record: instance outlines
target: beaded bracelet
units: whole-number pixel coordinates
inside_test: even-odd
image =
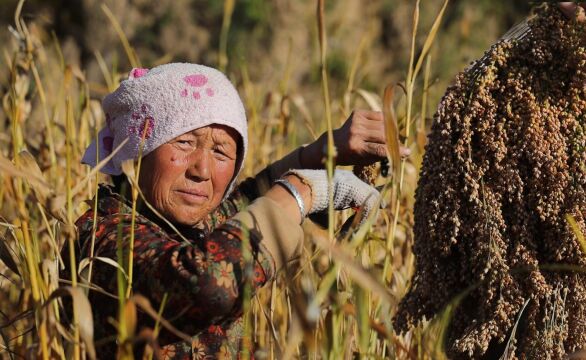
[[[281,178],[276,180],[275,183],[280,185],[287,189],[295,199],[298,205],[300,211],[301,217],[301,222],[302,224],[306,214],[305,213],[305,206],[302,198],[298,190],[290,182],[286,180]]]

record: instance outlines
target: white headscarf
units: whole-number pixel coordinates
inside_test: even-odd
[[[244,107],[236,90],[229,80],[218,70],[201,65],[184,63],[171,63],[150,69],[133,69],[128,79],[122,82],[114,92],[106,96],[102,104],[107,124],[99,133],[98,142],[94,141],[85,151],[82,162],[93,167],[106,157],[126,139],[129,140],[100,171],[113,176],[122,174],[121,164],[128,159],[138,159],[139,148],[146,126],[146,136],[142,152],[143,157],[163,144],[189,131],[213,124],[225,125],[237,131],[241,135],[242,146],[239,150],[234,176],[226,194],[232,189],[237,175],[241,171],[247,148],[247,122]]]

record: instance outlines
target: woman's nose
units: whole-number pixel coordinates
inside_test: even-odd
[[[209,179],[211,175],[211,163],[210,152],[202,148],[196,150],[191,154],[191,158],[189,164],[189,168],[187,169],[187,173],[189,177],[199,181],[204,181]]]

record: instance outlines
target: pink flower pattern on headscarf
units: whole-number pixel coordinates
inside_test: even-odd
[[[132,125],[128,127],[129,135],[134,135],[142,139],[143,133],[146,139],[150,138],[153,132],[155,126],[154,122],[154,118],[152,115],[152,110],[151,106],[145,103],[141,105],[140,112],[135,112],[131,114],[132,119],[138,121],[140,125]],[[146,133],[144,132],[146,127]]]
[[[208,79],[205,75],[199,74],[192,75],[184,76],[183,80],[189,87],[194,88],[199,88],[203,87],[208,83]],[[194,89],[192,93],[193,99],[197,100],[201,100],[201,94],[199,90]],[[208,97],[214,97],[214,91],[211,87],[205,88],[205,92]],[[181,90],[180,95],[183,97],[187,97],[189,93],[189,89],[185,88]]]

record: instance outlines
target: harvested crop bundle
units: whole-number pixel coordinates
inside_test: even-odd
[[[500,41],[487,52],[487,60],[478,66],[481,72],[466,71],[460,74],[444,96],[437,111],[427,147],[416,195],[414,252],[416,257],[416,269],[410,290],[401,303],[394,321],[397,328],[403,331],[425,318],[432,318],[457,296],[469,291],[456,309],[447,332],[446,349],[450,358],[479,358],[496,349],[503,350],[526,301],[514,338],[514,359],[561,359],[565,354],[586,348],[586,274],[575,270],[586,265],[586,255],[568,223],[566,215],[573,216],[582,232],[586,231],[586,120],[586,38],[585,25],[565,18],[555,5],[545,5],[535,10],[535,16],[529,21],[530,33],[522,39]]]
[[[371,164],[373,165],[360,165],[354,166],[353,171],[353,172],[358,178],[367,183],[371,185],[374,185],[378,175],[377,169],[375,164]]]

